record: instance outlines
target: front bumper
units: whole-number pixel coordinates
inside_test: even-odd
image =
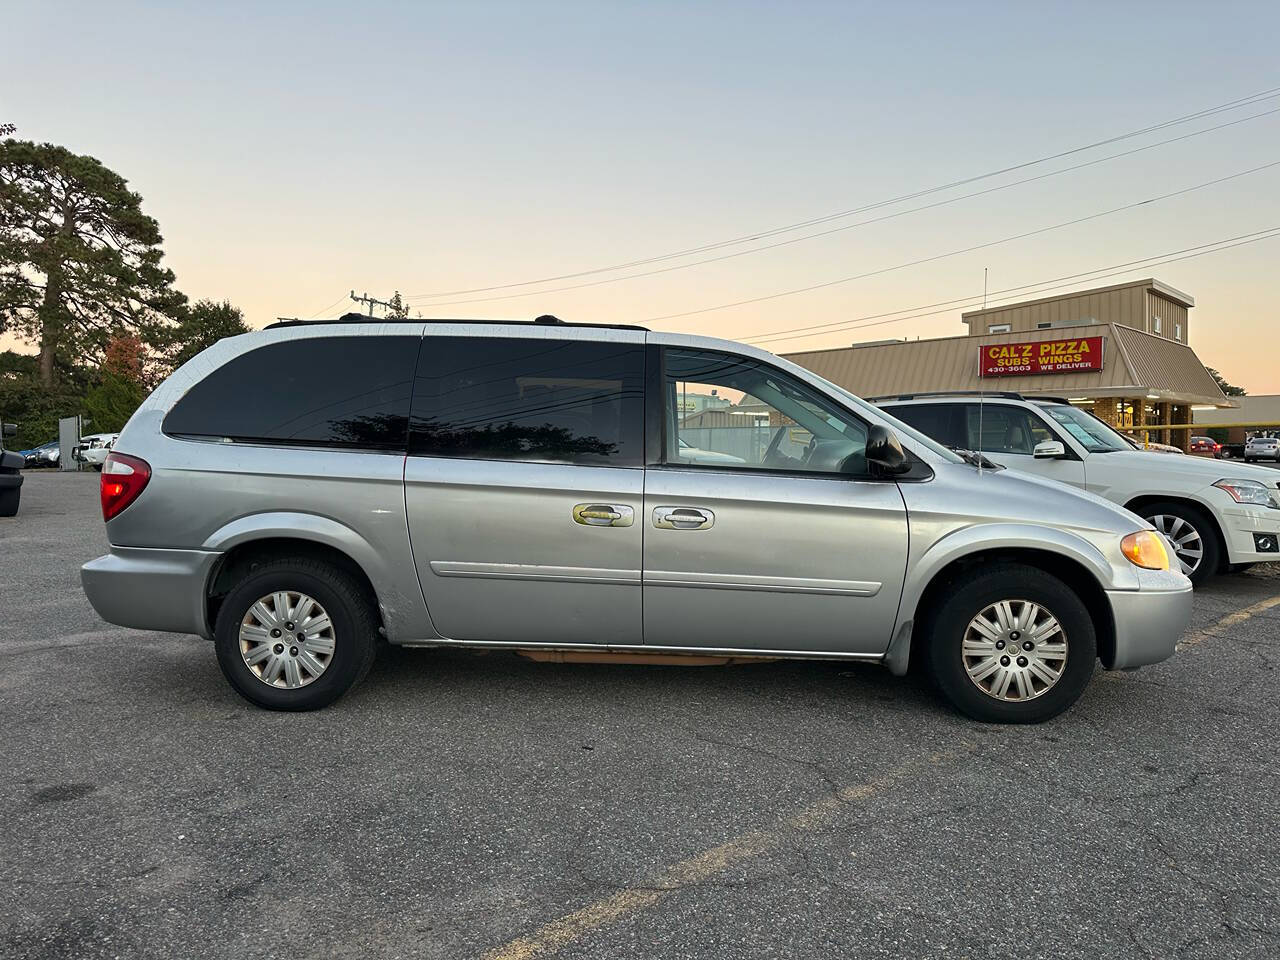
[[[1226,543],[1229,563],[1238,563],[1280,560],[1280,552],[1259,552],[1255,533],[1280,537],[1280,511],[1273,508],[1257,507],[1246,508],[1242,504],[1223,509],[1223,532]]]
[[[221,554],[214,552],[112,546],[111,552],[82,566],[81,578],[84,591],[92,606],[104,620],[118,625],[149,630],[195,634],[208,638],[212,636],[206,613],[206,587],[211,570]]]
[[[1183,584],[1169,589],[1129,591],[1107,591],[1115,630],[1114,656],[1103,666],[1113,670],[1130,669],[1163,661],[1172,655],[1190,620],[1194,593],[1188,581],[1179,577]]]

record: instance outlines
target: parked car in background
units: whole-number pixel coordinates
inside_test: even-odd
[[[1204,436],[1193,436],[1189,438],[1188,447],[1188,452],[1198,455],[1204,456],[1217,457],[1221,450],[1221,444],[1210,437]]]
[[[17,425],[12,423],[0,423],[0,517],[13,517],[18,512],[21,490],[24,480],[21,471],[25,465],[25,458],[18,452],[5,450],[4,438],[11,437],[17,434]]]
[[[119,433],[98,433],[83,436],[73,452],[73,456],[76,461],[86,463],[100,470],[113,443],[118,437]]]
[[[1244,451],[1244,443],[1233,443],[1230,442],[1221,444],[1216,456],[1219,460],[1236,460],[1243,459]]]
[[[681,461],[697,464],[741,464],[746,462],[744,458],[730,454],[698,448],[693,446],[683,439],[678,440],[678,456]]]
[[[1263,460],[1269,460],[1280,462],[1280,439],[1273,437],[1252,437],[1246,441],[1243,452],[1243,457],[1246,461]]]
[[[110,553],[83,566],[82,583],[92,605],[108,622],[210,637],[225,677],[242,696],[266,708],[300,711],[328,705],[367,673],[381,638],[397,645],[515,650],[545,658],[783,657],[875,662],[901,675],[913,662],[930,671],[956,708],[984,721],[1035,722],[1055,715],[1079,698],[1099,658],[1107,669],[1132,668],[1169,658],[1190,614],[1191,584],[1171,566],[1165,541],[1140,518],[1103,500],[1011,471],[984,469],[810,372],[759,349],[722,340],[540,319],[532,324],[440,321],[287,323],[221,341],[178,370],[141,404],[107,458],[100,485]],[[704,388],[751,398],[751,413],[714,428],[689,427],[680,397]],[[696,449],[729,455],[711,464],[682,457],[682,438]]]
[[[1150,521],[1172,544],[1182,571],[1197,583],[1237,565],[1280,559],[1280,471],[1246,465],[1225,468],[1217,462],[1195,457],[1176,457],[1134,449],[1129,440],[1087,411],[1064,401],[1024,398],[1013,392],[980,399],[976,396],[949,394],[879,398],[880,406],[945,444],[981,451],[996,462],[1093,492],[1129,509]]]
[[[101,470],[107,455],[120,435],[117,433],[91,435],[82,439],[82,443],[80,447],[80,459],[90,465],[96,470]]]
[[[60,459],[60,449],[59,442],[56,438],[37,447],[21,452],[25,460],[25,466],[29,468],[56,466]]]

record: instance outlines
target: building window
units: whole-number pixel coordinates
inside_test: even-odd
[[[1036,326],[1038,330],[1039,329],[1047,329],[1052,327],[1052,322],[1038,322]]]
[[[1154,333],[1158,335],[1162,333],[1162,324],[1160,316],[1152,316],[1152,328]]]
[[[1175,322],[1175,340],[1182,342],[1182,327],[1181,322]]]
[[[988,333],[990,334],[1011,332],[1011,323],[997,323],[988,325]]]

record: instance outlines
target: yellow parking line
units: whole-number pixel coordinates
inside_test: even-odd
[[[1205,629],[1193,633],[1176,645],[1176,650],[1181,650],[1199,644],[1205,640],[1221,634],[1232,627],[1249,619],[1255,615],[1264,611],[1280,605],[1280,594],[1258,602],[1222,618]]]
[[[592,932],[657,903],[681,887],[708,880],[736,864],[753,858],[777,846],[787,831],[812,832],[830,824],[844,806],[868,799],[916,771],[971,751],[975,745],[966,743],[956,748],[936,753],[926,758],[901,764],[882,776],[863,783],[841,788],[775,824],[772,828],[750,831],[671,866],[646,884],[622,890],[548,923],[532,933],[514,940],[485,954],[482,960],[521,960],[550,955]]]

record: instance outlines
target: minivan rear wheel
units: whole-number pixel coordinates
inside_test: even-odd
[[[363,678],[371,667],[376,650],[377,623],[373,607],[358,583],[344,570],[316,560],[301,557],[272,560],[247,568],[220,605],[215,628],[215,646],[219,665],[228,680],[245,699],[268,709],[294,711],[318,709],[332,703]]]
[[[1050,719],[1070,707],[1080,697],[1093,672],[1096,655],[1096,632],[1084,602],[1068,584],[1041,569],[1020,564],[1002,563],[975,568],[952,582],[930,625],[928,659],[934,679],[946,697],[961,711],[979,721],[1011,723],[1034,723]]]

